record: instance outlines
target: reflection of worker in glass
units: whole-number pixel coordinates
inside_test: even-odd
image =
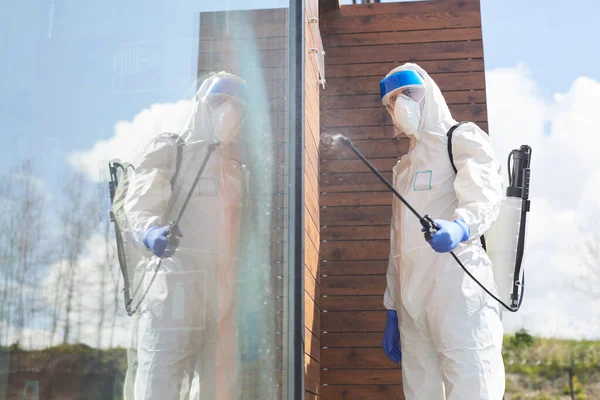
[[[237,343],[236,307],[235,302],[240,220],[246,201],[246,171],[239,161],[239,131],[246,109],[246,87],[244,81],[233,75],[222,72],[209,76],[203,81],[197,94],[192,129],[181,136],[183,147],[161,135],[152,141],[137,168],[129,190],[125,208],[133,230],[138,234],[139,239],[155,256],[140,264],[136,273],[143,280],[142,289],[149,289],[140,306],[137,333],[137,370],[134,386],[134,398],[163,400],[187,398],[195,371],[199,377],[201,399],[239,399],[239,364],[240,354]],[[177,227],[170,225],[186,205]],[[155,277],[154,271],[159,261],[160,265]]]
[[[488,136],[474,124],[464,124],[457,127],[452,140],[452,153],[457,172],[453,170],[448,151],[447,133],[456,123],[439,88],[428,74],[415,64],[406,64],[391,71],[381,83],[381,100],[390,113],[397,129],[409,136],[411,144],[408,154],[402,157],[394,169],[394,187],[409,203],[419,205],[421,213],[440,217],[435,221],[439,229],[428,244],[424,239],[419,220],[410,215],[405,206],[394,198],[391,247],[384,302],[388,317],[383,340],[384,351],[391,360],[402,363],[403,388],[407,399],[447,400],[480,399],[501,400],[504,392],[504,368],[501,351],[503,331],[497,302],[487,295],[456,263],[447,253],[454,250],[462,262],[485,287],[495,288],[491,262],[480,241],[481,235],[490,228],[498,216],[502,198],[501,178]]]

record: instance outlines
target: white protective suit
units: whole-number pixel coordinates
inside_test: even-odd
[[[449,253],[436,253],[425,240],[420,222],[398,199],[394,198],[391,228],[391,244],[384,304],[387,309],[396,310],[399,318],[402,355],[402,371],[404,391],[407,400],[421,399],[426,400],[501,400],[504,392],[504,369],[501,351],[503,330],[500,318],[499,304],[488,295],[463,271]],[[454,161],[458,171],[456,176],[449,160],[447,145],[447,132],[456,122],[453,118],[438,86],[425,71],[415,64],[405,64],[391,72],[407,69],[417,70],[424,77],[426,91],[418,135],[411,135],[410,151],[400,159],[393,170],[393,186],[421,214],[447,220],[463,219],[470,228],[470,238],[455,249],[457,256],[481,283],[496,293],[491,263],[480,242],[480,236],[489,229],[499,214],[502,196],[502,184],[499,169],[488,136],[473,123],[461,125],[454,133],[452,144]]]
[[[247,172],[239,162],[238,135],[245,112],[245,104],[232,94],[222,94],[243,81],[234,75],[219,73],[208,78],[201,87],[192,130],[182,135],[184,142],[180,167],[172,189],[171,183],[176,167],[177,142],[162,135],[152,141],[137,168],[128,193],[125,209],[133,231],[142,233],[152,226],[165,226],[176,219],[189,192],[193,192],[179,225],[182,234],[175,255],[163,259],[155,279],[151,281],[159,259],[150,253],[137,267],[135,288],[142,281],[140,293],[149,287],[148,293],[141,303],[133,332],[134,344],[137,355],[137,370],[134,381],[133,396],[135,400],[177,400],[190,397],[213,400],[234,400],[240,398],[240,353],[238,348],[236,316],[236,289],[240,220],[246,204]],[[192,184],[207,154],[210,141],[215,139],[220,142],[212,154],[197,186],[192,191]],[[199,393],[190,395],[193,377],[199,384]],[[226,85],[210,87],[218,80],[225,81]]]

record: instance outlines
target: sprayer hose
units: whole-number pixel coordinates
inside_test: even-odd
[[[485,291],[489,295],[503,306],[510,312],[516,312],[519,310],[523,297],[524,290],[522,289],[519,303],[516,308],[511,307],[506,304],[500,299],[492,293],[481,283],[472,275],[456,255],[452,250],[450,254],[467,275]]]

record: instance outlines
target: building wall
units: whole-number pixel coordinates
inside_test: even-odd
[[[379,101],[379,80],[393,68],[405,62],[416,62],[429,72],[439,85],[456,120],[472,120],[487,132],[487,118],[481,22],[479,0],[432,0],[417,2],[341,6],[339,10],[323,13],[320,20],[325,49],[327,87],[321,91],[320,116],[321,136],[342,133],[352,139],[354,143],[389,180],[395,161],[408,150],[408,138],[393,139],[391,120]],[[371,172],[349,151],[323,147],[320,154],[320,201],[321,249],[320,253],[321,321],[321,399],[402,399],[401,372],[399,367],[387,359],[380,345],[386,320],[383,299],[388,254],[392,196]]]
[[[304,216],[305,238],[305,326],[305,381],[306,399],[315,399],[319,397],[320,381],[320,309],[319,304],[320,294],[319,271],[320,232],[319,225],[320,214],[319,205],[319,153],[320,131],[320,109],[317,60],[314,53],[309,53],[308,49],[315,47],[314,38],[314,33],[317,28],[315,23],[309,23],[308,18],[319,16],[318,0],[305,0],[305,105],[305,148],[304,165],[305,211]]]

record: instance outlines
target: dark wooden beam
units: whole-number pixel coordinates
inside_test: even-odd
[[[320,15],[322,13],[334,11],[338,10],[340,8],[340,4],[339,0],[319,0],[319,11]]]

